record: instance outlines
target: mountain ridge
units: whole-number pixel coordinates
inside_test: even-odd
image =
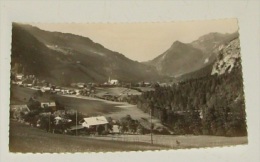
[[[161,77],[152,66],[148,66],[132,60],[117,52],[112,51],[93,41],[88,38],[71,34],[66,34],[54,32],[56,34],[36,28],[28,26],[21,26],[18,24],[13,24],[12,47],[12,68],[16,64],[22,64],[27,74],[34,74],[41,78],[45,78],[51,82],[64,84],[68,84],[71,82],[105,82],[109,77],[128,82],[129,81],[156,80]],[[35,61],[38,66],[33,65]],[[44,75],[41,73],[45,71]]]
[[[198,76],[208,75],[209,68],[212,68],[214,62],[216,61],[220,46],[227,44],[233,39],[239,36],[237,32],[228,34],[214,33],[210,33],[202,36],[190,43],[183,43],[178,40],[173,42],[171,46],[163,53],[159,55],[152,60],[141,63],[130,59],[119,53],[106,48],[102,45],[93,41],[89,38],[69,33],[55,32],[46,31],[30,25],[24,24],[13,23],[12,60],[12,68],[16,64],[22,64],[23,69],[29,74],[33,74],[37,75],[41,78],[45,78],[51,82],[66,84],[70,82],[105,82],[109,77],[126,82],[139,81],[157,81],[172,77],[178,78],[184,76],[183,78],[188,78]],[[17,69],[13,68],[13,71],[17,71]]]
[[[232,33],[220,34],[222,33],[213,32],[208,34],[207,34],[200,37],[196,40],[189,43],[183,43],[177,40],[172,44],[170,48],[160,55],[156,57],[152,60],[145,62],[145,64],[155,66],[157,70],[161,73],[165,75],[169,75],[173,77],[177,77],[182,75],[191,73],[201,69],[211,64],[216,60],[218,53],[218,46],[229,43],[234,38],[238,37],[238,32]]]

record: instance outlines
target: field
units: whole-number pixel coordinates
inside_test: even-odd
[[[50,153],[57,152],[55,153],[64,152],[97,152],[130,151],[160,150],[177,149],[192,148],[211,147],[228,146],[246,144],[247,142],[247,137],[232,137],[200,136],[187,136],[155,135],[153,136],[154,144],[150,144],[150,135],[127,135],[93,136],[74,136],[55,134],[48,133],[42,130],[23,124],[10,120],[10,133],[9,150],[12,152],[24,152],[22,153],[31,152]],[[180,143],[179,146],[176,142],[177,139]]]
[[[11,85],[11,95],[10,104],[26,104],[26,103],[32,95],[34,92],[35,94],[35,90],[29,89],[30,88],[20,87],[16,85]]]
[[[10,123],[10,131],[9,150],[12,152],[17,152],[30,153],[28,152],[48,153],[77,152],[102,152],[127,151],[154,150],[169,149],[169,147],[165,146],[156,145],[152,145],[148,143],[136,142],[130,142],[112,141],[93,139],[89,138],[86,136],[73,136],[56,134],[48,133],[42,130],[35,128],[33,128],[27,125],[16,122],[11,120]]]
[[[226,146],[241,145],[246,144],[248,143],[247,138],[248,137],[231,137],[211,136],[205,136],[201,135],[197,136],[193,135],[153,135],[153,144],[156,144],[165,146],[169,147],[173,149],[197,148],[208,147],[219,147]],[[114,135],[99,137],[92,137],[93,139],[97,139],[118,141],[139,142],[151,143],[151,138],[150,134],[146,135]],[[179,144],[176,142],[177,140]]]
[[[113,87],[111,88],[100,88],[96,89],[96,95],[101,97],[102,96],[106,94],[108,94],[114,96],[119,96],[134,95],[140,95],[141,93],[136,90],[131,89],[127,88],[119,87]]]

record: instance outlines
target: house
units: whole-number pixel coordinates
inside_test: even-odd
[[[41,88],[42,93],[43,92],[52,90],[51,89],[51,87],[47,87],[45,86]]]
[[[56,110],[56,103],[54,102],[41,102],[41,108],[47,109],[46,108],[53,110],[51,111],[54,111]]]
[[[139,87],[146,87],[151,86],[151,83],[149,82],[143,82],[145,81],[141,82],[138,83]]]
[[[16,77],[17,80],[22,80],[24,76],[23,74],[17,74]]]
[[[82,126],[89,128],[93,126],[104,125],[108,124],[108,123],[107,119],[103,116],[97,116],[99,117],[95,117],[83,118],[84,121],[82,122]]]
[[[110,79],[110,78],[109,76],[108,83],[108,84],[113,85],[118,85],[119,81],[115,79]]]
[[[114,125],[113,124],[111,133],[118,134],[120,133],[119,125]]]
[[[30,84],[26,84],[26,87],[32,87],[32,84],[28,83]]]
[[[76,95],[80,95],[80,93],[81,91],[77,89],[75,89],[75,91]]]
[[[83,118],[83,121],[78,122],[83,126],[83,127],[89,129],[87,130],[90,130],[88,131],[93,133],[94,132],[98,134],[103,134],[103,132],[108,131],[108,123],[109,123],[105,117],[103,116],[97,116],[99,117],[95,117]]]
[[[55,88],[54,91],[57,92],[61,92],[61,89],[59,88]]]
[[[85,83],[77,83],[77,87],[80,88],[84,88],[85,87]]]
[[[109,83],[112,85],[116,85],[120,82],[118,80],[112,79],[112,81],[111,79]]]
[[[22,85],[22,81],[17,81],[16,84],[18,85]]]

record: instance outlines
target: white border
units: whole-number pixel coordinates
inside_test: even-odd
[[[1,24],[0,37],[1,35],[0,54],[0,97],[0,138],[0,161],[37,161],[41,162],[46,161],[124,161],[168,161],[230,161],[260,161],[259,149],[260,145],[259,141],[260,123],[260,106],[259,102],[260,82],[259,68],[260,58],[260,20],[260,1],[247,1],[243,0],[225,1],[147,1],[69,1],[0,1],[0,18]],[[9,81],[11,38],[11,24],[13,21],[22,22],[87,22],[103,22],[116,23],[124,22],[128,23],[133,22],[161,22],[193,20],[216,19],[220,18],[238,18],[240,32],[242,60],[244,78],[246,101],[246,108],[248,124],[249,138],[249,144],[245,146],[228,147],[222,148],[200,149],[146,152],[97,153],[73,154],[14,154],[8,152],[9,108]]]

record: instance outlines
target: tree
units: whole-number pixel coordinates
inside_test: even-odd
[[[41,104],[40,103],[40,102],[34,99],[32,98],[34,97],[31,97],[28,102],[27,105],[30,110],[35,110],[40,109]]]

